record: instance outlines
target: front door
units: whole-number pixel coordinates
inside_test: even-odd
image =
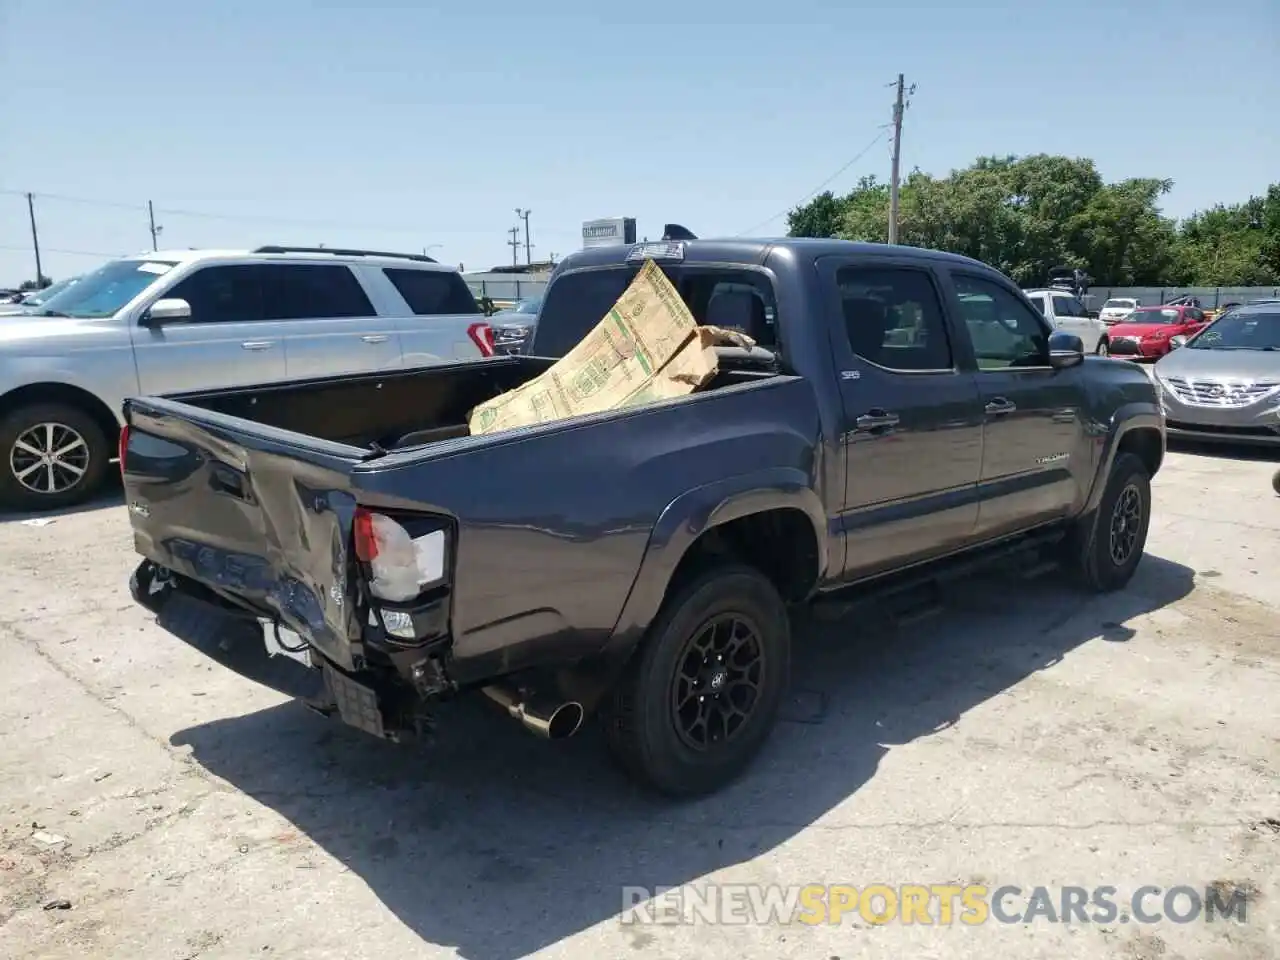
[[[1048,324],[1009,287],[989,277],[951,270],[957,313],[965,320],[974,355],[985,421],[977,532],[983,539],[998,536],[1065,515],[1081,495],[1082,477],[1092,476],[1092,461],[1085,430],[1083,399],[1083,365],[1058,371],[1048,366]]]
[[[184,300],[190,305],[192,317],[153,328],[133,327],[134,348],[141,392],[146,395],[235,386],[285,379],[286,374],[284,346],[272,325],[263,320],[259,266],[248,264],[222,264],[200,267],[161,295]]]
[[[844,414],[842,442],[846,463],[845,506],[838,523],[845,542],[845,577],[855,579],[952,551],[970,540],[977,520],[976,490],[981,464],[982,409],[973,373],[960,371],[944,317],[937,279],[930,269],[889,258],[876,265],[828,257],[820,267],[835,300],[831,310],[839,320],[833,346]]]

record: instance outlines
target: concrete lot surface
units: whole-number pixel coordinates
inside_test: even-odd
[[[125,581],[135,562],[125,512],[117,500],[34,527],[12,517],[0,527],[0,950],[11,958],[406,960],[410,958],[796,958],[1115,958],[1119,960],[1260,960],[1280,956],[1280,504],[1270,486],[1274,463],[1199,451],[1171,453],[1157,482],[1149,554],[1128,592],[1085,598],[1049,577],[1031,581],[990,576],[955,591],[942,615],[892,630],[855,617],[803,627],[788,715],[749,776],[715,797],[678,806],[638,794],[608,764],[594,731],[559,745],[539,742],[482,704],[458,704],[443,715],[439,741],[426,748],[394,747],[317,718],[256,677],[288,689],[294,668],[243,645],[210,648],[217,661],[175,638],[129,602]],[[1046,888],[1116,886],[1121,915],[1098,923],[872,924],[852,910],[840,925],[622,923],[623,887],[714,884],[971,884]],[[1140,923],[1123,909],[1143,884],[1242,894],[1246,920]]]

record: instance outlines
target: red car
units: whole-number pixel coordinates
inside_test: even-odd
[[[1170,352],[1170,339],[1177,335],[1191,336],[1204,328],[1209,320],[1200,308],[1181,304],[1173,305],[1138,307],[1118,323],[1111,325],[1099,345],[1098,352],[1138,360],[1156,360]]]

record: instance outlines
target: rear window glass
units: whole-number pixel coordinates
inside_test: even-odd
[[[697,323],[740,330],[762,347],[772,349],[777,346],[776,309],[772,287],[768,279],[757,272],[690,265],[682,267],[663,266],[663,271],[676,287]],[[561,357],[579,343],[606,315],[621,296],[637,273],[634,266],[617,266],[563,274],[552,281],[544,296],[531,353],[545,357]]]
[[[471,291],[459,275],[445,271],[384,268],[384,273],[404,299],[414,314],[420,316],[466,314],[477,314],[481,312]]]

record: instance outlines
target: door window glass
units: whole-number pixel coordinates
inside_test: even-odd
[[[978,368],[982,370],[997,370],[1012,367],[1048,366],[1048,333],[1043,319],[1004,287],[989,280],[957,273],[954,280],[962,314],[972,341]]]
[[[368,317],[375,313],[356,277],[346,265],[272,263],[261,265],[264,315],[267,320]]]
[[[202,268],[182,280],[166,293],[165,297],[185,300],[190,306],[192,323],[222,323],[249,322],[264,319],[259,265],[222,265]]]
[[[953,359],[938,295],[928,274],[924,271],[901,268],[845,267],[837,272],[836,279],[849,344],[855,354],[872,363],[891,370],[909,372],[951,370]]]

